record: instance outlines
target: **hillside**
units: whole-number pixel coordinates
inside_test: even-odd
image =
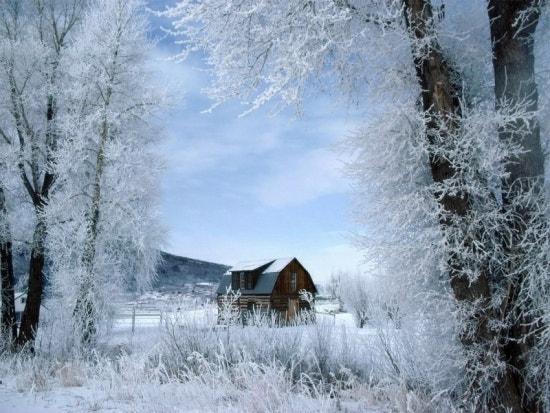
[[[158,275],[156,280],[153,285],[153,290],[167,294],[182,294],[198,296],[210,295],[217,286],[222,276],[230,267],[225,265],[208,262],[185,257],[177,256],[165,252],[161,252],[161,262],[158,269]]]

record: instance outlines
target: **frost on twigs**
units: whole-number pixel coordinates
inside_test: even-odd
[[[235,324],[241,321],[241,311],[239,305],[239,300],[241,295],[240,290],[232,290],[229,286],[226,291],[226,294],[222,295],[218,298],[219,302],[218,311],[218,323],[221,325],[230,325]]]

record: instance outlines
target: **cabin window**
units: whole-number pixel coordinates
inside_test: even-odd
[[[290,282],[291,292],[296,292],[297,286],[297,274],[294,272],[290,274]]]
[[[24,304],[26,303],[26,298],[24,297],[21,298],[21,303]]]
[[[246,288],[245,281],[245,273],[241,271],[239,279],[240,289],[244,289]]]

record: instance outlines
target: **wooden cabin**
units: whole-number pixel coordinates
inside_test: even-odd
[[[233,305],[240,310],[240,314],[246,319],[246,314],[253,312],[275,313],[280,321],[285,322],[293,320],[301,310],[310,310],[310,304],[300,297],[300,291],[305,290],[315,296],[317,291],[310,274],[296,258],[282,258],[269,260],[240,262],[233,267],[224,274],[217,290],[218,307],[221,311],[228,292],[239,292],[240,296]]]

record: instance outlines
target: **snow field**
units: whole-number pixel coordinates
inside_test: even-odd
[[[379,332],[375,328],[357,329],[348,313],[329,314],[330,306],[318,308],[317,323],[287,327],[273,327],[265,320],[251,326],[234,325],[226,328],[214,325],[218,315],[215,306],[184,307],[179,302],[176,307],[160,306],[163,310],[155,312],[148,308],[129,312],[123,311],[115,319],[111,332],[105,336],[98,352],[57,352],[55,348],[41,349],[35,356],[3,354],[0,360],[0,403],[6,413],[67,412],[283,412],[296,411],[325,412],[442,411],[442,406],[448,406],[445,394],[432,400],[422,389],[409,388],[404,377],[397,377],[387,352],[392,351],[380,346]],[[395,356],[393,363],[400,363],[405,359]]]

